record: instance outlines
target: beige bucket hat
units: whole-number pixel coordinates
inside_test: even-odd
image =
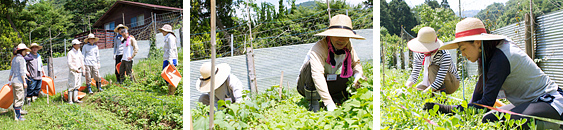
[[[128,28],[128,27],[122,24],[119,24],[116,28],[115,26],[114,32],[118,33],[118,29],[121,28],[129,29]]]
[[[44,48],[42,47],[44,46],[41,46],[36,43],[32,43],[29,48],[38,47],[40,49]]]
[[[18,44],[17,48],[16,46],[16,51],[24,49],[26,51],[31,51],[25,44],[21,43],[22,44]]]
[[[84,43],[88,43],[89,39],[93,39],[94,41],[94,43],[98,41],[100,39],[96,37],[95,36],[95,35],[91,33],[86,37],[88,38],[84,39]]]
[[[160,31],[168,32],[173,33],[174,33],[172,29],[171,25],[167,24],[166,23],[163,27],[158,29]]]
[[[419,30],[417,37],[411,40],[407,43],[407,46],[411,51],[419,53],[425,53],[437,50],[442,44],[443,46],[443,42],[437,38],[437,35],[434,29],[430,27],[424,27]]]
[[[338,14],[331,18],[329,28],[323,32],[314,35],[317,36],[328,36],[343,37],[347,37],[361,40],[365,40],[365,38],[361,36],[356,34],[353,30],[352,22],[350,18],[350,17],[347,16],[342,14]]]
[[[497,40],[506,39],[506,36],[490,34],[487,34],[485,27],[481,20],[480,20],[476,18],[466,18],[456,24],[456,28],[455,39],[452,41],[448,42],[444,45],[440,47],[440,50],[456,49],[459,47],[458,43],[461,42],[467,41],[482,40]]]
[[[210,84],[211,72],[212,72],[211,67],[211,62],[206,62],[205,64],[204,62],[200,68],[200,72],[201,76],[196,82],[196,89],[200,92],[210,92],[211,82]],[[226,80],[229,76],[231,71],[231,67],[227,64],[226,63],[217,64],[213,72],[217,74],[215,74],[215,83],[213,89],[214,90],[220,87]]]
[[[78,39],[74,39],[72,42],[72,45],[80,44],[83,43],[78,40]]]

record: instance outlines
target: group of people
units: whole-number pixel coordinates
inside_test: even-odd
[[[319,41],[309,50],[300,69],[300,73],[297,79],[297,89],[300,94],[306,98],[309,103],[309,111],[317,112],[321,107],[319,100],[321,100],[328,111],[332,111],[337,108],[337,105],[342,104],[351,94],[346,91],[348,79],[353,76],[354,80],[353,82],[354,86],[359,87],[358,80],[364,78],[360,61],[355,51],[350,42],[350,38],[361,40],[366,39],[354,32],[351,20],[348,16],[340,14],[331,18],[329,28],[323,32],[314,35],[324,37]],[[197,79],[195,86],[198,91],[203,93],[207,93],[213,90],[215,91],[215,103],[219,100],[230,101],[237,104],[243,100],[242,95],[243,86],[241,82],[235,75],[231,74],[231,69],[229,65],[224,63],[218,64],[212,70],[210,61],[201,65],[200,70],[201,77]],[[198,100],[208,106],[210,97],[211,98],[209,94],[202,94]],[[211,86],[211,73],[215,73],[215,81],[214,86]]]
[[[487,109],[480,105],[493,106],[497,99],[498,95],[505,95],[506,99],[512,103],[498,108],[522,114],[560,120],[563,119],[563,90],[542,71],[529,56],[512,41],[505,36],[500,35],[488,34],[486,29],[482,21],[476,18],[467,18],[457,23],[455,33],[455,40],[445,43],[439,40],[434,29],[429,27],[424,27],[420,29],[416,38],[408,42],[407,47],[414,52],[413,71],[404,86],[411,87],[418,81],[421,69],[423,69],[423,79],[415,88],[422,91],[443,92],[450,94],[454,93],[459,87],[460,78],[457,73],[456,64],[452,61],[450,53],[445,50],[452,49],[459,49],[464,57],[473,62],[478,62],[479,78],[475,86],[472,98],[467,106],[478,109]],[[462,112],[465,108],[460,105],[445,105],[438,103],[428,102],[423,105],[424,110],[432,109],[436,104],[440,112],[448,114],[453,113],[455,108]],[[492,110],[485,114],[482,119],[482,122],[492,122],[506,119],[495,116],[499,112]],[[559,124],[536,120],[536,126],[540,129],[559,129]],[[516,115],[512,115],[511,119],[521,119],[526,117]],[[529,127],[526,122],[524,128]],[[530,118],[526,121],[530,123]]]
[[[15,48],[12,60],[9,80],[14,94],[14,102],[13,106],[16,117],[15,119],[19,121],[26,120],[22,115],[28,113],[20,108],[24,105],[24,95],[29,102],[36,100],[38,95],[42,94],[41,90],[42,78],[44,74],[41,56],[37,52],[43,47],[33,42],[29,48],[24,44],[20,44]],[[102,78],[99,71],[101,66],[100,55],[98,47],[96,43],[99,39],[94,34],[90,33],[84,41],[85,45],[79,40],[75,38],[72,42],[72,48],[67,54],[67,59],[69,71],[68,84],[68,103],[70,104],[83,102],[78,99],[78,91],[82,84],[81,78],[83,75],[86,79],[87,90],[89,94],[93,94],[90,83],[93,78],[98,91],[102,92],[101,83]],[[128,34],[128,27],[120,24],[113,30],[118,34],[115,38],[114,43],[113,57],[117,64],[121,63],[120,68],[115,71],[117,82],[121,84],[124,80],[126,75],[131,77],[132,71],[133,60],[139,49],[137,42],[133,36]],[[176,43],[176,37],[170,25],[167,24],[158,30],[164,35],[164,42],[163,69],[170,64],[177,66],[178,62],[178,57]],[[176,89],[175,86],[169,84],[169,94],[173,95]]]

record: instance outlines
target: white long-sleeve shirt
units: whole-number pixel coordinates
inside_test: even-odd
[[[170,33],[169,33],[165,36],[163,50],[164,50],[163,59],[164,60],[172,61],[173,59],[177,59],[178,57],[177,49],[176,44],[176,37]]]
[[[83,64],[84,58],[80,50],[77,50],[73,48],[72,50],[68,52],[67,56],[67,60],[70,72],[71,71],[77,71],[81,68],[84,68],[84,62]]]
[[[226,81],[220,87],[215,90],[215,96],[217,100],[215,101],[221,100],[225,100],[229,98],[233,101],[231,102],[241,102],[242,100],[242,94],[243,86],[241,82],[235,75],[231,74],[230,74]]]
[[[100,62],[99,50],[97,45],[92,44],[92,46],[90,43],[86,44],[85,44],[82,49],[82,54],[84,57],[84,65],[89,66],[94,66],[98,67],[98,65]]]

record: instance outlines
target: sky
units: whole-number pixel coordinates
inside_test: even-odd
[[[489,5],[493,4],[494,3],[501,3],[505,4],[508,0],[461,0],[461,9],[462,11],[473,10],[480,10],[484,9]],[[451,9],[457,14],[458,11],[459,13],[459,4],[458,4],[460,0],[449,0],[447,1],[449,4]],[[419,5],[424,3],[424,0],[405,0],[405,2],[411,7],[415,7],[413,6]],[[437,0],[438,3],[440,3],[443,1],[441,0]],[[392,0],[386,0],[388,3]]]

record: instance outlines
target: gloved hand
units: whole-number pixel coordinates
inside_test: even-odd
[[[329,111],[334,111],[335,108],[336,110],[336,105],[334,103],[329,103],[326,107],[328,112]]]
[[[433,109],[434,105],[438,105],[439,107],[438,111],[444,113],[444,114],[453,113],[453,109],[455,109],[459,106],[457,105],[445,105],[437,103],[430,103],[428,102],[424,104],[423,109],[424,110],[428,110]]]
[[[116,59],[116,55],[113,55],[113,59],[115,60]]]

